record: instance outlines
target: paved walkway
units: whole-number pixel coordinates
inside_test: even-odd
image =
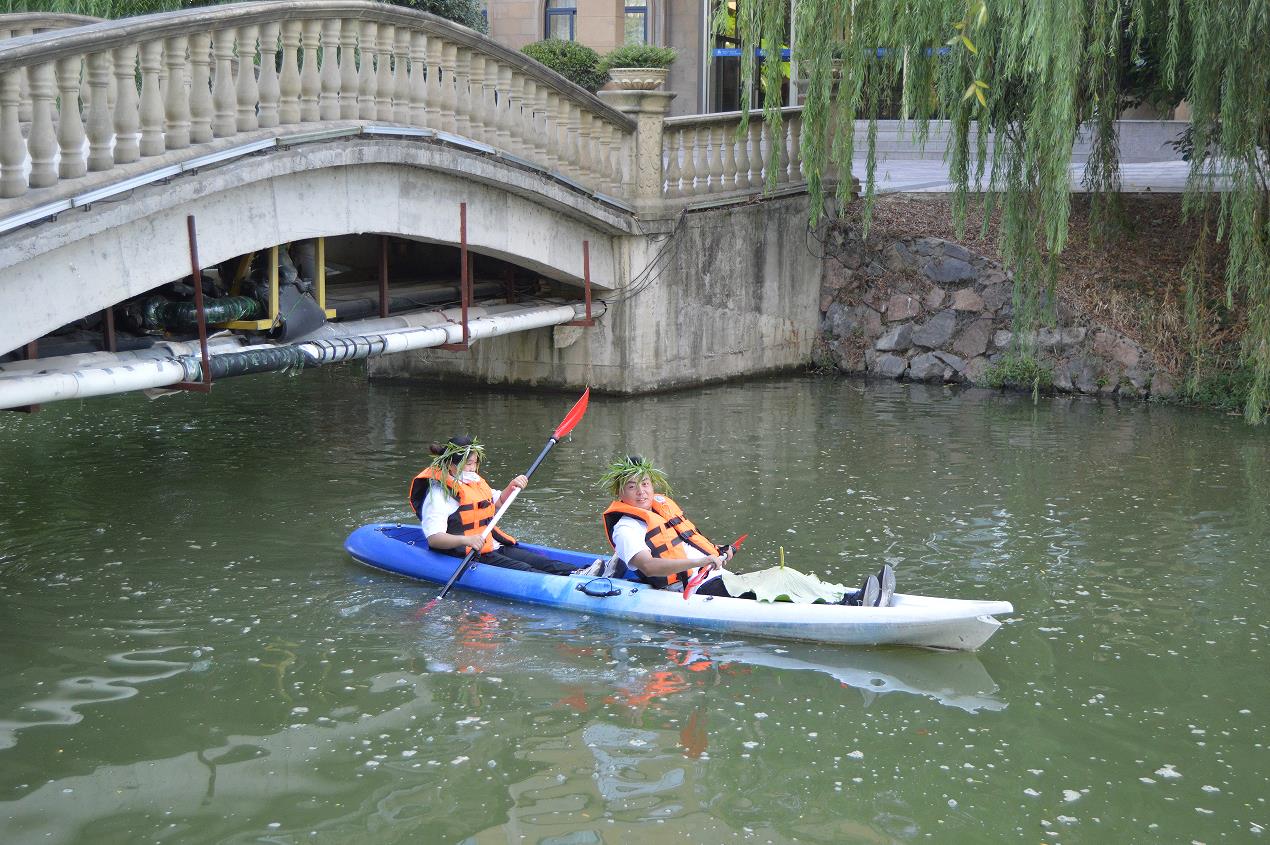
[[[949,193],[954,189],[948,175],[948,166],[941,161],[896,158],[878,162],[875,173],[879,193],[916,192]],[[1177,193],[1185,191],[1189,163],[1184,161],[1164,161],[1145,163],[1130,163],[1121,165],[1122,192],[1146,192]],[[1073,191],[1083,191],[1084,163],[1072,163],[1070,169]],[[865,160],[861,158],[853,162],[853,172],[863,183],[865,174]]]

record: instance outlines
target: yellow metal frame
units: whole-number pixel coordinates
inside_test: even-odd
[[[268,319],[262,320],[245,320],[233,321],[217,324],[221,328],[240,330],[262,331],[269,330],[276,324],[279,312],[279,246],[275,245],[269,248],[270,286],[268,312]],[[240,265],[240,273],[244,263],[249,263],[250,255]],[[237,288],[240,277],[235,278],[235,288]]]
[[[337,317],[336,310],[326,308],[326,281],[325,258],[325,244],[324,237],[317,237],[316,242],[317,302],[328,319]]]

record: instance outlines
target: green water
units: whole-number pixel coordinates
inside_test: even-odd
[[[600,550],[598,469],[609,456],[640,450],[667,468],[697,525],[720,541],[751,533],[736,567],[768,565],[784,545],[790,564],[851,583],[886,559],[898,566],[901,591],[1011,600],[1017,611],[978,654],[839,649],[665,630],[498,603],[456,593],[433,613],[419,612],[436,590],[359,567],[344,554],[341,541],[359,523],[405,519],[406,482],[421,465],[427,440],[472,429],[492,447],[486,474],[497,484],[525,468],[576,396],[373,383],[351,368],[225,382],[209,396],[104,399],[0,417],[0,841],[7,843],[271,842],[476,843],[759,842],[1270,842],[1267,638],[1270,432],[1215,414],[1143,406],[1054,401],[795,377],[629,400],[595,397],[584,423],[551,456],[507,520],[520,538]]]

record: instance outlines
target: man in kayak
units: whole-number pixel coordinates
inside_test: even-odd
[[[482,542],[481,535],[494,516],[499,502],[514,488],[524,489],[528,480],[523,474],[514,478],[505,490],[496,493],[479,474],[479,466],[484,457],[484,447],[474,438],[456,435],[444,444],[433,443],[429,448],[435,459],[411,481],[408,500],[419,519],[430,549],[459,558],[463,558],[471,547],[477,549],[476,562],[510,569],[556,574],[569,574],[573,567],[519,547],[514,538],[497,528]]]
[[[670,489],[665,473],[640,456],[629,456],[610,465],[601,479],[601,484],[615,499],[603,513],[605,532],[619,560],[626,566],[638,570],[646,582],[659,589],[681,590],[702,566],[711,571],[695,590],[696,595],[754,599],[755,592],[730,593],[722,576],[726,564],[735,554],[730,546],[717,546],[700,533],[674,500],[667,495]],[[859,591],[845,591],[840,604],[888,607],[895,588],[894,570],[887,564],[878,575],[869,575]]]

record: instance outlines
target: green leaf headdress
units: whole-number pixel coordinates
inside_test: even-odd
[[[445,485],[453,491],[457,484],[457,479],[454,474],[455,468],[461,473],[472,455],[476,455],[479,464],[484,461],[485,448],[476,438],[456,435],[443,444],[433,444],[431,450],[435,457],[430,465],[440,473]]]
[[[632,480],[646,477],[652,482],[655,492],[669,494],[671,490],[666,474],[642,456],[632,455],[610,463],[600,479],[600,486],[607,491],[616,499],[624,485]]]

